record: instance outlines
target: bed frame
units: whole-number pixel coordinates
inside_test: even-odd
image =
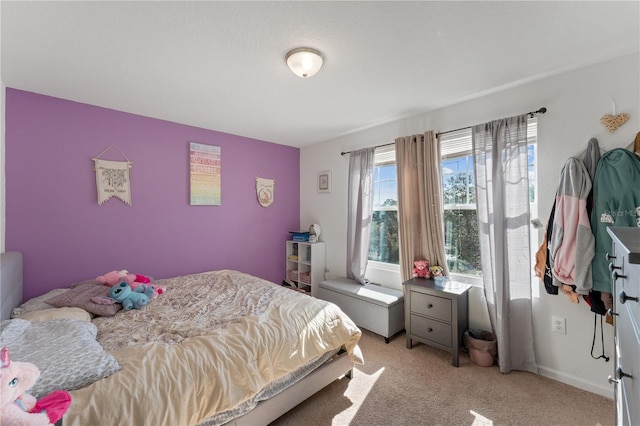
[[[226,424],[230,426],[252,426],[258,424],[268,424],[328,385],[344,376],[352,378],[353,364],[345,351],[321,366],[301,380],[269,399],[261,402],[251,411]],[[22,303],[23,291],[23,260],[21,252],[7,252],[1,254],[0,274],[1,320],[9,319],[13,308]]]
[[[251,411],[233,420],[225,425],[234,426],[254,426],[260,424],[265,425],[275,420],[328,385],[344,376],[352,378],[353,364],[345,351],[344,353],[319,367],[303,379],[269,399],[261,402]]]
[[[9,319],[13,308],[22,303],[23,291],[23,258],[21,252],[7,252],[0,255],[0,297],[1,301],[0,320],[4,320]]]

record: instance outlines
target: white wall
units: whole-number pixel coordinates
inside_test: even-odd
[[[443,131],[468,126],[547,107],[547,113],[538,117],[539,217],[545,224],[554,199],[560,173],[566,159],[583,151],[589,139],[595,136],[604,150],[629,146],[640,129],[640,56],[635,54],[553,76],[420,115],[342,137],[335,140],[303,148],[301,152],[301,228],[317,222],[323,227],[321,239],[327,243],[327,268],[332,275],[346,275],[346,191],[348,155],[341,156],[340,152],[392,142],[396,137],[424,132],[428,130]],[[544,286],[534,279],[534,333],[536,357],[541,374],[589,391],[612,397],[614,393],[606,378],[613,371],[613,361],[594,360],[590,357],[594,317],[585,302],[572,305],[564,295],[552,296],[545,293]],[[470,320],[472,326],[488,324],[480,290],[475,288],[470,297]],[[617,113],[627,112],[631,119],[611,135],[600,123],[600,116],[612,112],[614,100]],[[317,171],[332,170],[332,192],[328,194],[316,192]],[[551,332],[551,315],[566,317],[566,335]],[[613,328],[605,323],[605,354],[613,355]],[[382,285],[399,288],[401,279],[395,277]],[[598,334],[596,349],[601,340]]]

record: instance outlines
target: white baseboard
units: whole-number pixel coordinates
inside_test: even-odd
[[[579,378],[562,373],[556,370],[538,365],[538,370],[540,375],[550,378],[569,385],[583,390],[597,394],[610,399],[614,399],[614,390],[613,385],[608,384],[606,378],[603,378],[603,385],[585,381]]]

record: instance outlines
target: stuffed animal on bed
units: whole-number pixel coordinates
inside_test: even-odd
[[[104,275],[96,277],[96,281],[100,283],[111,287],[118,284],[123,281],[130,285],[134,289],[143,284],[149,284],[151,281],[149,277],[143,275],[137,274],[131,274],[126,270],[121,270],[119,271],[111,271]]]
[[[154,284],[151,286],[155,289],[151,297],[150,295],[150,299],[153,299],[166,292],[166,287],[161,285],[155,284]]]
[[[416,260],[418,261],[414,261],[413,276],[415,279],[416,277],[423,278],[430,278],[430,273],[429,264],[427,260]]]
[[[154,292],[154,286],[141,285],[132,291],[131,287],[126,282],[122,282],[111,288],[107,296],[122,304],[124,310],[141,309],[149,303],[150,299]]]
[[[114,270],[96,278],[96,281],[100,283],[105,285],[112,286],[116,285],[123,281],[130,285],[136,280],[136,274],[129,274],[127,270],[123,270],[117,271]]]
[[[106,297],[92,297],[91,302],[102,305],[108,305],[116,303],[121,303],[124,310],[141,309],[149,303],[151,299],[155,298],[159,294],[158,291],[164,292],[164,286],[160,290],[152,285],[141,285],[137,288],[133,289],[124,281],[110,289]]]
[[[40,376],[40,372],[36,366],[30,363],[22,362],[11,362],[8,349],[4,347],[0,352],[0,385],[1,399],[0,422],[3,426],[28,426],[51,425],[61,419],[71,403],[71,397],[68,392],[59,390],[52,392],[39,400],[25,392],[32,387]]]

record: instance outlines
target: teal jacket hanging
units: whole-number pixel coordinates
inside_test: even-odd
[[[629,227],[640,226],[640,159],[631,152],[622,148],[611,150],[604,154],[598,164],[594,179],[593,190],[594,204],[591,217],[591,226],[595,239],[595,255],[592,262],[593,290],[609,293],[612,293],[612,281],[608,265],[610,261],[606,259],[606,253],[610,252],[612,244],[611,239],[607,232],[608,226]]]

